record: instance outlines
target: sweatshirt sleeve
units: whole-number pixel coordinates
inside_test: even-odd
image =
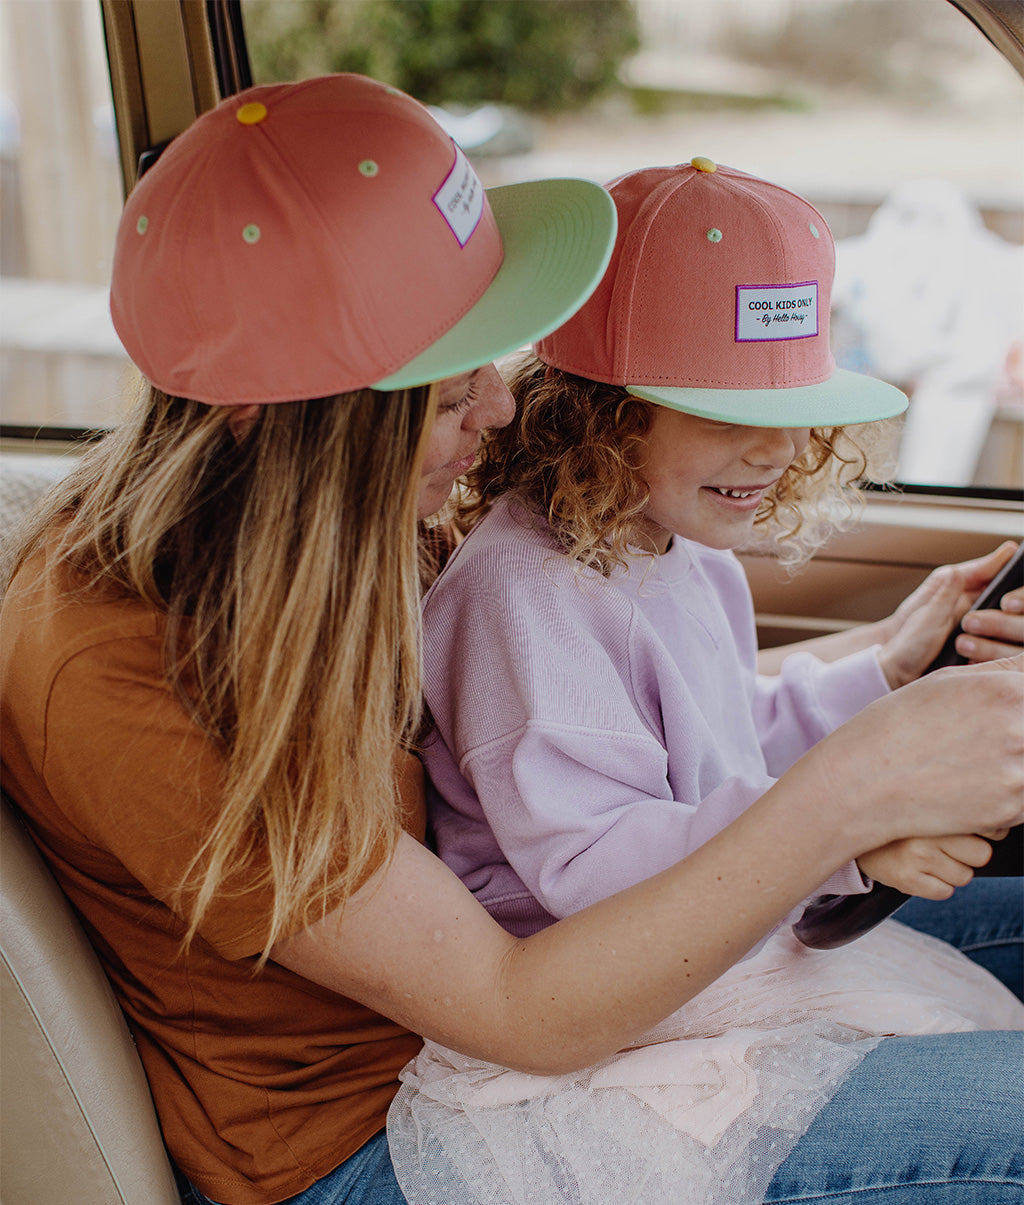
[[[814,745],[875,700],[889,693],[889,687],[878,661],[876,646],[828,664],[808,652],[794,653],[785,660],[779,675],[756,675],[756,621],[753,602],[744,569],[733,553],[702,549],[697,554],[702,569],[717,596],[728,619],[748,683],[751,712],[768,773],[777,779]]]
[[[674,865],[729,825],[774,784],[772,779],[753,781],[730,777],[695,803],[673,799],[661,771],[665,750],[606,731],[531,723],[522,730],[465,758],[462,773],[476,794],[499,847],[520,879],[553,917],[565,917]],[[812,894],[860,894],[870,888],[853,861],[839,869]]]
[[[532,723],[504,740],[474,753],[463,761],[463,773],[479,799],[500,849],[521,880],[551,915],[562,918],[675,864],[729,824],[763,793],[771,783],[729,779],[698,803],[672,799],[663,770],[664,751],[653,742],[598,729]]]
[[[754,719],[769,772],[777,778],[815,744],[855,715],[870,703],[890,692],[878,660],[876,648],[868,648],[832,663],[823,662],[809,653],[794,653],[785,660],[778,675],[756,677],[752,703]]]

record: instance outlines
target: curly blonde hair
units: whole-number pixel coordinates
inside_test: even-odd
[[[515,490],[544,517],[567,555],[606,576],[616,564],[624,564],[627,548],[656,553],[644,524],[649,491],[642,476],[653,405],[627,393],[623,387],[593,381],[547,366],[530,353],[507,366],[507,382],[516,402],[516,417],[509,426],[487,433],[478,463],[467,478],[467,491],[459,507],[459,519],[468,526],[479,520],[499,495]],[[811,429],[809,444],[766,496],[754,519],[759,544],[766,542],[781,561],[792,566],[802,563],[836,530],[846,525],[857,515],[860,501],[858,483],[867,473],[868,451],[845,427]]]

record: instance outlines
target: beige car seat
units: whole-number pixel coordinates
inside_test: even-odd
[[[69,904],[38,853],[13,804],[5,797],[0,804],[0,1202],[12,1205],[181,1205],[141,1063],[123,1016],[97,958]],[[0,532],[6,532],[53,478],[35,466],[22,470],[6,456],[0,470]]]

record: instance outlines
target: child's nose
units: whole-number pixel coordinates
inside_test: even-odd
[[[474,383],[476,397],[464,420],[463,426],[473,430],[481,430],[487,428],[499,428],[508,424],[514,416],[515,406],[514,399],[499,372],[492,364],[479,369]]]
[[[809,428],[756,428],[752,434],[752,441],[748,448],[745,458],[751,465],[783,469],[789,466],[801,453],[806,447],[809,440]]]

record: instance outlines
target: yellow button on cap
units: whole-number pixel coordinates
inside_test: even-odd
[[[239,108],[236,114],[238,122],[244,125],[254,125],[263,121],[267,115],[267,110],[265,105],[260,102],[248,102]]]
[[[699,156],[691,159],[691,166],[697,170],[702,172],[713,173],[717,171],[717,166],[713,161],[705,157]]]

